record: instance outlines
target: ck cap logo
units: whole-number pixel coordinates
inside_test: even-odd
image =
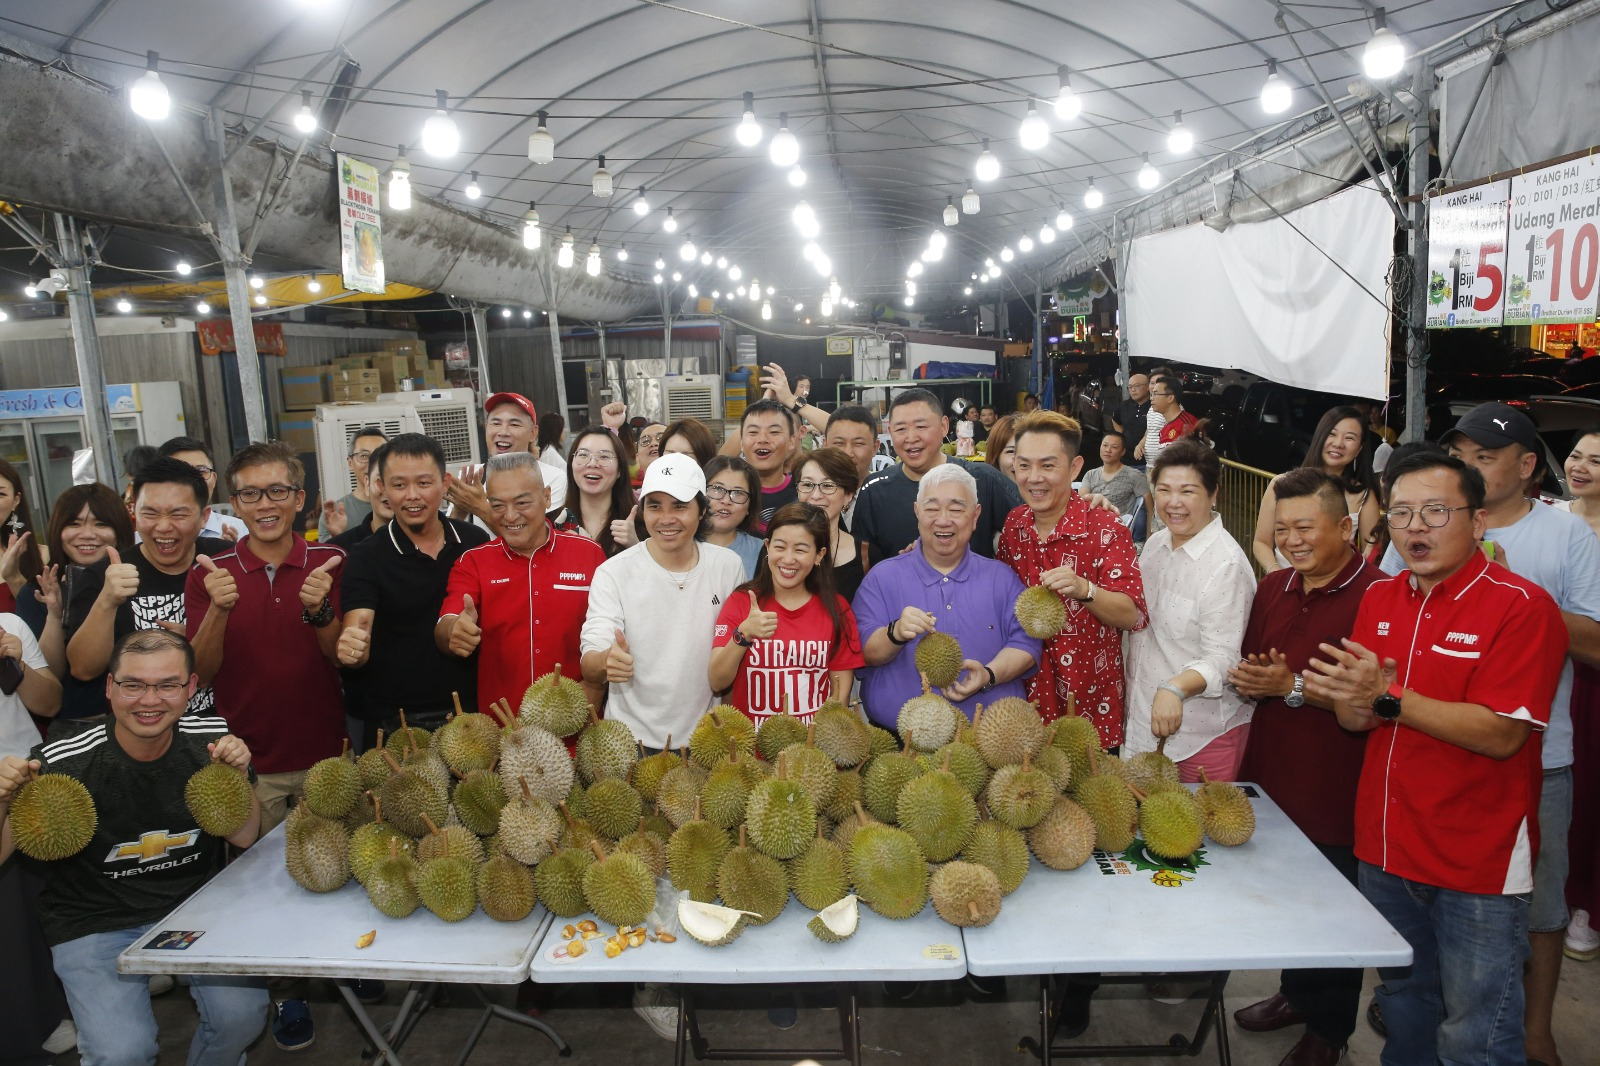
[[[162,858],[175,849],[192,847],[200,837],[200,831],[196,829],[170,835],[166,830],[157,830],[142,834],[138,841],[119,844],[113,847],[104,861],[109,862],[137,861],[142,865]]]

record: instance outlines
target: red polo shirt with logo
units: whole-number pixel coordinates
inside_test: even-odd
[[[478,702],[480,711],[504,697],[515,712],[532,680],[560,667],[562,675],[581,681],[580,634],[587,610],[592,572],[607,558],[602,547],[583,535],[557,531],[547,523],[547,540],[531,556],[517,553],[498,538],[464,552],[451,571],[440,617],[462,613],[464,595],[470,595],[478,611],[482,637],[477,656]]]
[[[1355,842],[1357,857],[1401,878],[1476,895],[1529,893],[1538,842],[1537,816],[1542,785],[1540,742],[1568,646],[1568,635],[1557,606],[1547,592],[1476,553],[1462,569],[1423,593],[1412,584],[1409,571],[1373,583],[1365,594],[1350,637],[1356,642],[1397,664],[1399,686],[1436,700],[1480,705],[1500,715],[1533,723],[1528,741],[1508,759],[1498,760],[1434,738],[1400,722],[1381,724],[1370,733],[1357,796]]]
[[[1177,417],[1166,422],[1160,431],[1158,439],[1160,444],[1167,445],[1175,442],[1182,437],[1194,433],[1198,423],[1197,417],[1185,409],[1181,409]]]
[[[309,544],[297,534],[286,561],[271,568],[253,552],[248,535],[229,550],[210,556],[216,565],[233,575],[240,598],[228,616],[221,667],[212,682],[216,712],[249,747],[256,772],[270,774],[303,771],[319,760],[340,755],[347,734],[340,678],[335,664],[320,650],[316,629],[304,621],[300,589],[310,572],[334,556],[344,559],[344,551],[331,545]],[[204,586],[206,569],[195,564],[185,584],[186,633],[192,640],[212,602]],[[341,615],[338,570],[329,593],[335,618]]]

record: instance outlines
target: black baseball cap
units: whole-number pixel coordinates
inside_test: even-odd
[[[1463,435],[1483,448],[1498,449],[1515,443],[1536,454],[1541,453],[1540,442],[1535,425],[1523,411],[1502,402],[1488,402],[1468,411],[1440,441],[1447,446],[1456,434]]]

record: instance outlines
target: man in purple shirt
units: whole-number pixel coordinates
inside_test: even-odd
[[[964,657],[962,673],[942,693],[970,718],[976,705],[1012,696],[1026,698],[1025,679],[1036,671],[1042,643],[1026,634],[1016,620],[1012,604],[1025,587],[1009,566],[968,551],[980,512],[975,479],[960,462],[935,466],[919,482],[915,507],[919,537],[907,552],[874,563],[852,602],[863,638],[866,669],[862,691],[869,719],[893,731],[902,704],[923,690],[914,659],[917,639],[933,630],[950,634],[960,642]]]

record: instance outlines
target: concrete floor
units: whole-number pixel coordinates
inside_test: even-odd
[[[1037,981],[1012,977],[1002,1000],[973,1001],[963,983],[927,985],[908,1003],[885,1003],[880,985],[861,989],[863,1063],[867,1066],[907,1066],[912,1063],[969,1064],[1037,1060],[1014,1057],[1017,1038],[1037,1032]],[[548,988],[542,1016],[572,1046],[571,1064],[670,1063],[673,1045],[659,1038],[629,1009],[631,990],[625,986],[576,986]],[[732,1010],[701,1011],[702,1032],[713,1043],[797,1047],[837,1046],[838,1028],[827,985],[804,991],[798,1027],[779,1033],[765,1019],[766,993],[746,987],[718,992]],[[1193,1031],[1202,1001],[1198,996],[1182,1006],[1151,1002],[1141,986],[1107,986],[1095,995],[1091,1027],[1080,1042],[1164,1041],[1169,1035]],[[363,1040],[329,983],[316,981],[312,993],[317,1042],[303,1053],[282,1053],[265,1034],[249,1055],[253,1064],[358,1066]],[[1556,1035],[1568,1066],[1600,1061],[1593,1025],[1600,1000],[1600,963],[1575,963],[1566,961],[1555,1015]],[[475,1001],[466,990],[456,990],[452,1002],[429,1011],[402,1052],[407,1063],[451,1064],[479,1016]],[[492,1020],[471,1061],[476,1064],[558,1062],[551,1044],[533,1030]],[[183,1062],[196,1019],[192,1001],[181,987],[155,1001],[164,1062]],[[1231,1048],[1238,1066],[1274,1066],[1300,1036],[1299,1028],[1266,1035],[1240,1032],[1229,1017]],[[1231,977],[1226,996],[1229,1012],[1276,992],[1276,973],[1238,972]],[[1345,1062],[1377,1063],[1382,1041],[1360,1020]],[[380,1025],[393,1015],[404,989],[391,984],[384,1003],[370,1009]],[[497,1001],[511,1006],[515,991],[505,987],[492,992]],[[1215,1041],[1209,1041],[1198,1061],[1215,1061]],[[61,1066],[78,1063],[74,1053],[56,1059]],[[1368,971],[1368,989],[1376,982],[1376,974]]]

